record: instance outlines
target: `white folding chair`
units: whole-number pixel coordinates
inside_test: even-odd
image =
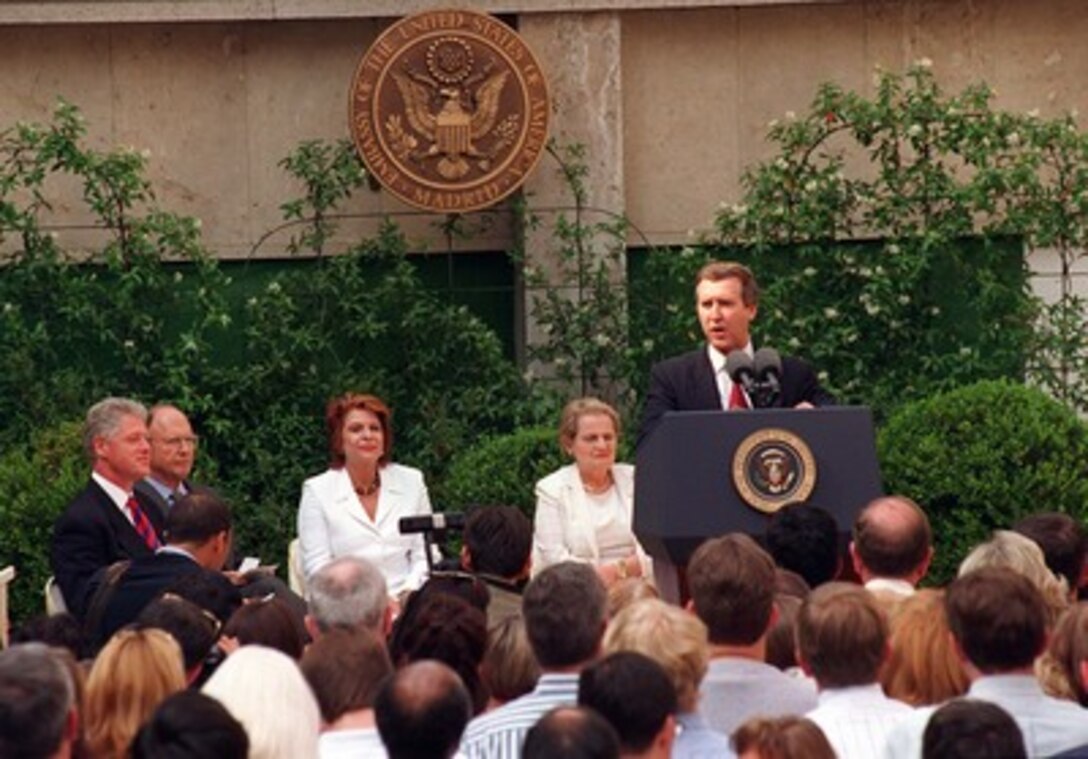
[[[50,576],[47,580],[44,589],[46,613],[51,616],[67,612],[67,606],[60,588],[56,583],[54,577]]]
[[[294,538],[289,544],[288,551],[288,577],[290,589],[301,597],[305,597],[305,577],[301,561],[300,550],[300,542],[298,538]]]
[[[7,648],[9,641],[9,630],[8,595],[8,587],[15,577],[15,570],[13,566],[8,566],[0,571],[0,644],[3,648]]]

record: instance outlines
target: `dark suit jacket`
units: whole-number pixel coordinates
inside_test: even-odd
[[[650,385],[645,402],[637,446],[641,444],[667,411],[702,410],[720,410],[722,406],[714,371],[705,347],[660,362],[652,367]],[[779,407],[790,408],[805,400],[815,406],[834,405],[836,399],[820,386],[811,367],[802,360],[791,357],[782,357],[783,366]]]
[[[134,527],[111,500],[105,491],[92,479],[84,490],[76,496],[54,525],[51,553],[52,570],[69,610],[81,619],[85,609],[88,582],[96,572],[119,560],[153,556],[152,552]],[[157,507],[137,492],[136,497],[161,539],[163,524],[163,518]]]
[[[184,555],[166,552],[133,560],[110,594],[94,630],[89,630],[90,641],[96,651],[119,629],[133,622],[144,608],[178,578],[203,573],[215,575],[217,579],[211,581],[230,585],[229,581],[221,574],[205,569],[194,560]],[[89,584],[87,594],[89,611],[102,574],[100,571]],[[94,614],[88,614],[88,623]]]

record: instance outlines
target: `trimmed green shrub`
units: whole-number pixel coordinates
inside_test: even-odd
[[[441,510],[458,511],[475,504],[516,506],[532,519],[535,509],[534,488],[536,481],[569,462],[557,445],[556,432],[553,428],[535,427],[522,429],[510,434],[490,438],[467,450],[452,461],[445,480],[436,490],[435,506]]]
[[[996,528],[1008,528],[1022,516],[1039,511],[1063,511],[1083,520],[1088,513],[1088,426],[1072,412],[1040,391],[1005,381],[985,381],[901,407],[878,435],[878,447],[887,492],[905,494],[920,503],[930,515],[937,549],[929,580],[941,583],[951,578],[967,552]]]
[[[9,615],[14,624],[44,612],[44,585],[51,572],[49,554],[53,523],[72,498],[85,484],[89,471],[80,443],[80,423],[69,422],[36,434],[27,448],[9,451],[0,458],[0,491],[4,496],[0,501],[0,566],[14,565],[17,575],[10,588]]]

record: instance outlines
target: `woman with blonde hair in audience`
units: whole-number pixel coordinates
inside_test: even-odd
[[[741,725],[732,735],[732,744],[739,759],[836,759],[835,752],[823,732],[810,720],[796,716],[785,716],[773,719],[754,718]]]
[[[132,740],[142,725],[168,696],[185,688],[186,680],[181,649],[177,642],[167,633],[154,629],[118,631],[108,642],[95,659],[87,679],[83,714],[84,738],[90,755],[98,759],[113,759],[127,756]]]
[[[673,747],[673,756],[679,759],[691,756],[728,756],[730,749],[727,737],[711,729],[698,711],[699,687],[708,670],[709,648],[707,627],[695,615],[657,599],[647,599],[635,603],[622,610],[608,625],[602,645],[605,654],[621,651],[634,651],[653,659],[666,671],[676,690],[678,707],[677,721],[681,728]]]
[[[526,634],[524,620],[520,612],[504,619],[489,630],[487,647],[480,667],[481,677],[487,688],[489,697],[487,712],[533,690],[541,673]]]
[[[1021,534],[1007,530],[995,530],[990,540],[975,547],[962,562],[957,575],[962,576],[974,570],[986,567],[1006,567],[1027,578],[1042,594],[1049,612],[1049,625],[1053,625],[1070,604],[1070,594],[1066,581],[1053,573],[1046,564],[1045,556],[1037,543]]]
[[[944,592],[936,589],[923,589],[899,601],[896,611],[890,618],[889,656],[880,673],[880,680],[886,695],[916,707],[941,703],[965,693],[969,683],[953,646],[944,607]]]
[[[241,646],[223,662],[201,690],[220,702],[245,728],[250,744],[249,759],[312,759],[316,757],[320,724],[320,711],[315,697],[296,662],[280,651],[257,645]]]
[[[620,431],[620,417],[613,407],[595,398],[581,398],[569,402],[563,410],[559,428],[559,445],[574,461],[537,482],[532,567],[534,575],[554,564],[568,560],[591,563],[607,587],[629,577],[651,577],[650,563],[632,531],[634,500],[634,466],[615,463]]]
[[[656,587],[650,582],[643,578],[627,578],[617,582],[608,589],[608,618],[613,618],[626,607],[642,600],[660,597]]]
[[[1081,602],[1068,609],[1055,627],[1046,651],[1037,663],[1036,671],[1047,695],[1076,701],[1088,708],[1088,603]]]

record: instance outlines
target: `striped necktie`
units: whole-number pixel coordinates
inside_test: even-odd
[[[147,545],[150,550],[155,551],[160,547],[160,542],[154,528],[146,514],[142,509],[134,496],[129,496],[126,505],[132,517],[134,527],[138,533]]]

